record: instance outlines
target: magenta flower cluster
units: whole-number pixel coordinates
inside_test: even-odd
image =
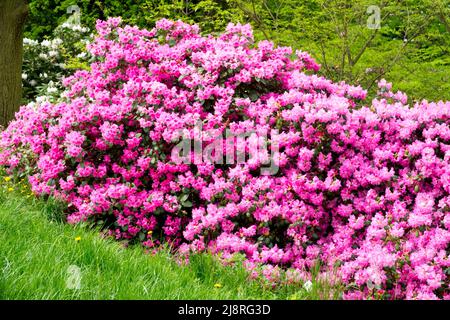
[[[122,25],[119,17],[97,22],[98,36],[88,49],[95,58],[90,71],[80,71],[65,80],[66,92],[60,103],[38,103],[36,107],[22,107],[16,118],[1,135],[0,163],[16,174],[27,174],[34,192],[63,198],[69,205],[68,221],[73,222],[87,220],[101,223],[118,239],[141,242],[150,249],[167,242],[181,252],[211,250],[225,257],[245,254],[247,267],[274,282],[280,279],[283,269],[289,279],[307,281],[309,269],[321,263],[320,277],[346,285],[344,298],[357,299],[374,297],[386,299],[449,299],[450,245],[450,102],[429,103],[425,101],[408,106],[406,94],[392,92],[389,82],[380,81],[378,97],[367,103],[364,89],[343,83],[335,83],[315,74],[320,67],[307,53],[273,45],[267,40],[254,44],[251,26],[230,24],[225,32],[217,37],[200,35],[198,27],[161,19],[151,31]],[[171,151],[179,141],[177,133],[181,131],[195,139],[198,121],[211,135],[202,138],[203,146],[212,143],[227,130],[237,133],[277,129],[280,134],[269,136],[268,145],[278,145],[278,151],[269,155],[279,167],[274,175],[260,175],[261,163],[252,159],[238,164],[212,163],[178,163],[171,158]]]

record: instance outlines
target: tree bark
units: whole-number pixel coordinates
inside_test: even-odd
[[[9,121],[14,118],[14,114],[19,108],[22,96],[22,80],[21,76],[22,72],[23,50],[23,28],[28,12],[28,0],[0,0],[0,126],[6,127]]]

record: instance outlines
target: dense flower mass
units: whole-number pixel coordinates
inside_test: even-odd
[[[273,45],[266,40],[254,45],[251,27],[231,24],[221,36],[200,36],[198,27],[161,19],[151,31],[121,25],[120,18],[97,22],[98,36],[88,49],[95,58],[90,71],[79,71],[64,81],[67,89],[60,103],[41,102],[35,107],[22,107],[16,118],[1,135],[0,163],[19,175],[27,175],[35,193],[55,195],[69,203],[69,222],[88,220],[103,223],[116,238],[138,241],[151,248],[165,242],[183,252],[211,250],[226,258],[236,254],[245,255],[247,267],[255,271],[262,265],[265,278],[277,282],[283,269],[291,279],[308,280],[308,271],[320,262],[322,277],[346,284],[345,298],[422,299],[449,299],[450,245],[450,102],[407,104],[407,97],[400,92],[394,93],[384,80],[379,83],[379,95],[367,104],[363,88],[333,82],[315,74],[319,67],[307,53]],[[180,132],[204,149],[221,142],[210,155],[216,160],[222,151],[234,155],[236,151],[228,139],[221,140],[227,131],[237,135],[252,132],[242,143],[244,150],[252,150],[251,144],[265,144],[267,150],[258,148],[241,162],[215,161],[201,158],[190,148],[187,161],[178,161],[173,150],[182,140]],[[276,171],[261,174],[268,161],[275,163]]]

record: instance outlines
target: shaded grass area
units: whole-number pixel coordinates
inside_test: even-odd
[[[82,225],[69,225],[61,221],[62,211],[60,204],[53,200],[39,200],[31,196],[29,189],[23,184],[5,183],[5,178],[0,176],[0,299],[320,299],[327,288],[315,283],[309,293],[299,285],[285,285],[274,288],[264,287],[259,283],[248,278],[248,274],[241,265],[224,266],[213,256],[206,254],[192,255],[189,265],[179,265],[169,251],[164,249],[155,254],[148,254],[139,246],[125,248],[119,243],[111,239],[102,238],[98,231]]]

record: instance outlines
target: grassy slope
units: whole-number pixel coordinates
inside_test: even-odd
[[[28,191],[24,189],[22,194],[12,190],[10,184],[6,185],[0,174],[0,299],[261,299],[314,299],[319,298],[319,285],[315,284],[312,291],[308,293],[301,288],[292,286],[274,289],[265,289],[253,281],[248,281],[246,272],[241,267],[223,267],[213,257],[206,255],[195,255],[188,266],[179,266],[168,253],[163,251],[155,255],[144,254],[142,248],[136,247],[126,249],[113,240],[101,238],[98,232],[82,226],[73,226],[62,223],[54,219],[60,212],[58,206],[50,201],[44,202],[25,195]],[[66,283],[69,277],[68,269],[73,264],[81,269],[81,276],[80,290],[68,289]],[[77,236],[82,240],[76,241]],[[216,288],[219,283],[222,287]]]

